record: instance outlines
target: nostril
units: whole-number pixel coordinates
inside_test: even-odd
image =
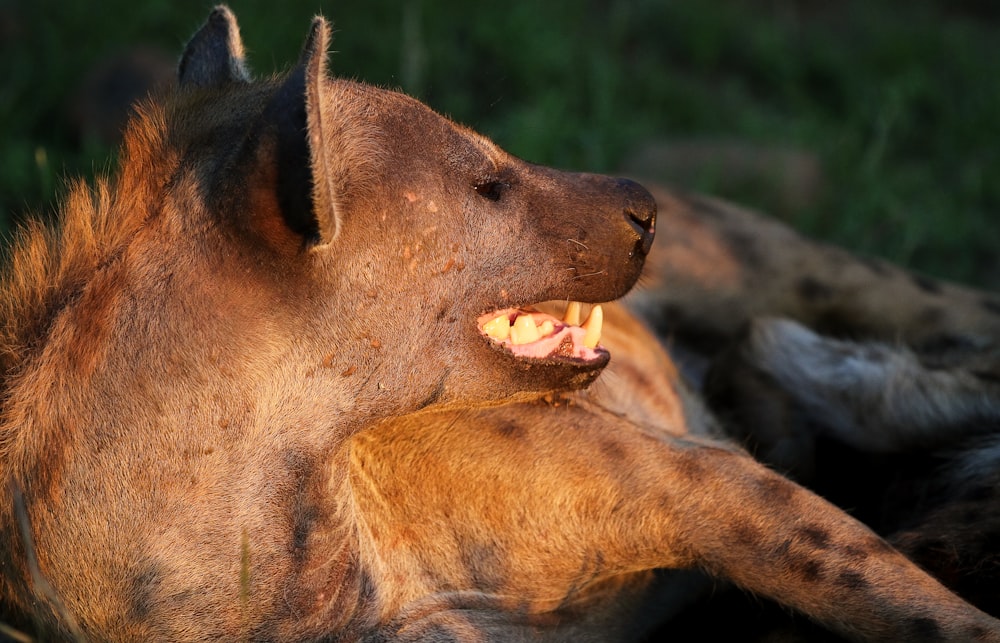
[[[638,236],[635,246],[634,254],[645,256],[650,252],[655,235],[655,217],[656,211],[654,206],[648,209],[636,210],[630,208],[625,210],[625,212],[631,226]]]
[[[645,256],[649,254],[655,234],[655,210],[647,210],[635,211],[627,207],[624,212],[628,221],[638,238],[634,246],[633,255]]]
[[[633,254],[644,256],[648,254],[651,248],[655,232],[656,203],[649,191],[639,184],[631,180],[623,178],[615,179],[616,186],[621,192],[624,197],[623,214],[638,238],[635,244]]]
[[[624,213],[635,232],[641,236],[647,232],[647,221],[641,215],[630,208],[626,208]]]
[[[638,231],[643,232],[652,231],[655,219],[655,211],[649,210],[636,211],[630,207],[626,207],[625,214],[633,225]]]
[[[640,225],[645,229],[652,229],[655,220],[656,208],[655,201],[650,193],[641,185],[629,179],[619,178],[615,180],[617,186],[624,194],[626,205],[625,210],[630,220]]]

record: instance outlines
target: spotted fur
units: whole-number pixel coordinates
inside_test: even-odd
[[[616,360],[522,360],[482,338],[474,320],[487,311],[551,300],[608,301],[624,294],[635,283],[652,239],[655,207],[651,195],[631,181],[557,172],[514,159],[485,139],[399,94],[325,76],[328,27],[317,18],[298,65],[281,78],[251,80],[234,17],[221,6],[192,40],[181,62],[179,87],[143,107],[127,138],[123,167],[114,180],[72,190],[56,232],[39,226],[24,233],[3,287],[3,407],[0,419],[0,475],[10,492],[0,509],[0,598],[5,618],[46,638],[117,640],[290,640],[399,641],[634,640],[677,608],[657,599],[703,572],[775,600],[851,638],[1000,641],[1000,624],[949,591],[858,521],[718,437],[718,426],[639,319],[610,303],[605,344]],[[717,265],[720,279],[740,262],[766,262],[734,229],[729,262]],[[828,286],[816,282],[799,288],[806,300],[824,299]],[[660,198],[669,217],[678,204]]]

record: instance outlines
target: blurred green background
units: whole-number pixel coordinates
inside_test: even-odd
[[[814,235],[867,254],[878,254],[930,274],[996,288],[1000,283],[1000,156],[997,151],[1000,138],[1000,3],[990,0],[715,0],[613,0],[582,2],[350,1],[290,0],[282,3],[233,0],[253,69],[260,75],[282,70],[294,61],[312,15],[320,11],[336,24],[332,69],[338,74],[408,91],[442,112],[489,135],[508,150],[529,160],[568,168],[610,172],[621,169],[729,198],[767,211]],[[166,75],[187,39],[204,19],[212,3],[183,0],[75,2],[0,0],[0,228],[4,233],[27,212],[49,213],[66,177],[105,171],[113,164],[114,104],[140,83],[132,77]]]

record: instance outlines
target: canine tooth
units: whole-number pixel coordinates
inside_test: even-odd
[[[603,308],[599,305],[595,305],[592,309],[587,319],[582,326],[586,332],[583,341],[584,346],[591,349],[596,348],[600,340],[603,321]]]
[[[530,343],[539,339],[540,335],[537,327],[534,321],[530,315],[522,315],[517,318],[510,330],[510,337],[512,344],[517,345]]]
[[[567,306],[564,316],[564,322],[569,325],[580,326],[581,306],[580,302],[570,301]]]
[[[507,315],[501,315],[487,322],[483,326],[483,331],[490,337],[502,341],[507,339],[510,335],[511,326]]]
[[[538,326],[538,330],[540,337],[546,337],[550,335],[554,332],[554,323],[550,320],[545,320],[542,324]]]

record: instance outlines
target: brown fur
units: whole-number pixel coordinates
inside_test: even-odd
[[[659,568],[698,567],[788,605],[852,637],[886,639],[1000,640],[1000,624],[952,594],[859,523],[712,435],[715,425],[650,334],[625,311],[609,304],[606,343],[617,359],[596,383],[606,361],[524,360],[490,346],[473,323],[485,311],[549,300],[607,301],[633,286],[651,241],[655,207],[649,194],[631,182],[529,166],[403,95],[325,77],[326,24],[317,19],[299,65],[283,78],[250,82],[233,16],[218,7],[181,59],[180,88],[147,107],[128,135],[122,171],[108,184],[73,190],[58,234],[39,228],[26,232],[4,286],[4,400],[0,437],[0,475],[14,493],[0,509],[0,598],[9,617],[52,637],[76,634],[102,640],[603,640],[634,637],[666,608],[643,609]]]

